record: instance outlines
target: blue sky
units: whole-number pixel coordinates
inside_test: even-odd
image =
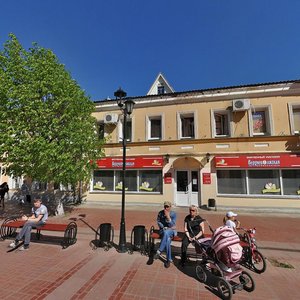
[[[162,72],[175,91],[181,91],[296,79],[300,79],[300,0],[278,1],[256,0],[248,1],[226,0],[150,0],[111,0],[107,1],[97,0],[15,0],[13,1],[1,1],[0,22],[0,49],[8,38],[10,32],[15,34],[26,50],[31,46],[32,42],[37,42],[39,46],[51,49],[65,66],[72,76],[93,100],[101,100],[107,97],[113,98],[114,91],[120,86],[127,92],[128,96],[141,96],[146,94],[159,72]]]

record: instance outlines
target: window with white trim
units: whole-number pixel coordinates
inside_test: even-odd
[[[269,105],[268,107],[255,107],[251,110],[251,114],[249,114],[250,118],[249,122],[250,124],[250,134],[251,136],[264,135],[272,135],[271,111],[270,106]]]
[[[157,94],[160,95],[165,93],[165,87],[162,85],[158,85],[157,90]]]
[[[264,195],[269,197],[273,195],[292,196],[299,198],[300,193],[300,186],[299,182],[300,174],[300,169],[257,169],[243,170],[229,169],[227,170],[223,169],[221,170],[217,170],[217,186],[218,194],[231,195],[259,195],[263,196]]]
[[[148,140],[161,140],[162,138],[162,120],[161,116],[150,116],[152,117],[148,117]]]
[[[231,135],[230,132],[230,112],[228,111],[212,111],[212,121],[213,127],[212,129],[213,137],[227,137]]]
[[[195,130],[194,113],[183,113],[179,114],[179,135],[180,139],[186,139],[195,138]]]
[[[129,119],[127,116],[127,122],[126,131],[125,135],[126,133],[126,140],[127,142],[131,142],[132,140],[132,119]],[[119,125],[119,142],[122,142],[123,138],[123,120],[124,119],[120,120]]]
[[[299,135],[300,133],[300,104],[295,105],[289,104],[289,113],[291,128],[291,133]]]

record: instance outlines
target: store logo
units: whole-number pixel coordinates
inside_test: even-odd
[[[249,159],[248,162],[248,166],[251,167],[260,167],[275,166],[279,166],[280,164],[280,160],[260,160],[262,161],[257,160],[253,160]]]
[[[227,165],[227,162],[226,164],[224,159],[221,159],[215,163],[218,165]]]
[[[112,165],[112,167],[114,167],[118,168],[123,166],[123,162],[114,162],[113,160]],[[126,166],[128,167],[132,167],[134,166],[134,162],[126,162]]]
[[[161,164],[158,160],[154,160],[152,163],[152,165],[156,166],[160,166]]]

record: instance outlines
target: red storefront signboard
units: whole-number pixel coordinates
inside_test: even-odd
[[[137,169],[150,168],[152,169],[163,168],[163,157],[161,156],[153,156],[145,157],[127,157],[126,160],[126,169]],[[107,158],[102,158],[96,161],[97,165],[99,169],[122,169],[123,165],[123,159],[119,157],[105,157]]]
[[[202,176],[202,180],[203,184],[211,184],[211,173],[203,173]]]
[[[300,154],[262,154],[260,155],[242,155],[220,156],[215,156],[215,164],[216,168],[244,168],[246,169],[251,168],[255,169],[260,168],[260,169],[271,168],[300,168]]]

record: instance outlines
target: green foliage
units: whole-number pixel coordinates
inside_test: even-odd
[[[9,40],[5,43],[4,49],[0,54],[0,161],[4,164],[6,173],[16,176],[27,176],[45,182],[54,182],[74,185],[78,182],[89,180],[93,166],[90,162],[103,155],[101,148],[103,141],[99,140],[96,130],[96,119],[91,115],[94,109],[94,105],[59,61],[52,51],[42,48],[35,44],[28,51],[24,50],[15,36],[11,34]]]

